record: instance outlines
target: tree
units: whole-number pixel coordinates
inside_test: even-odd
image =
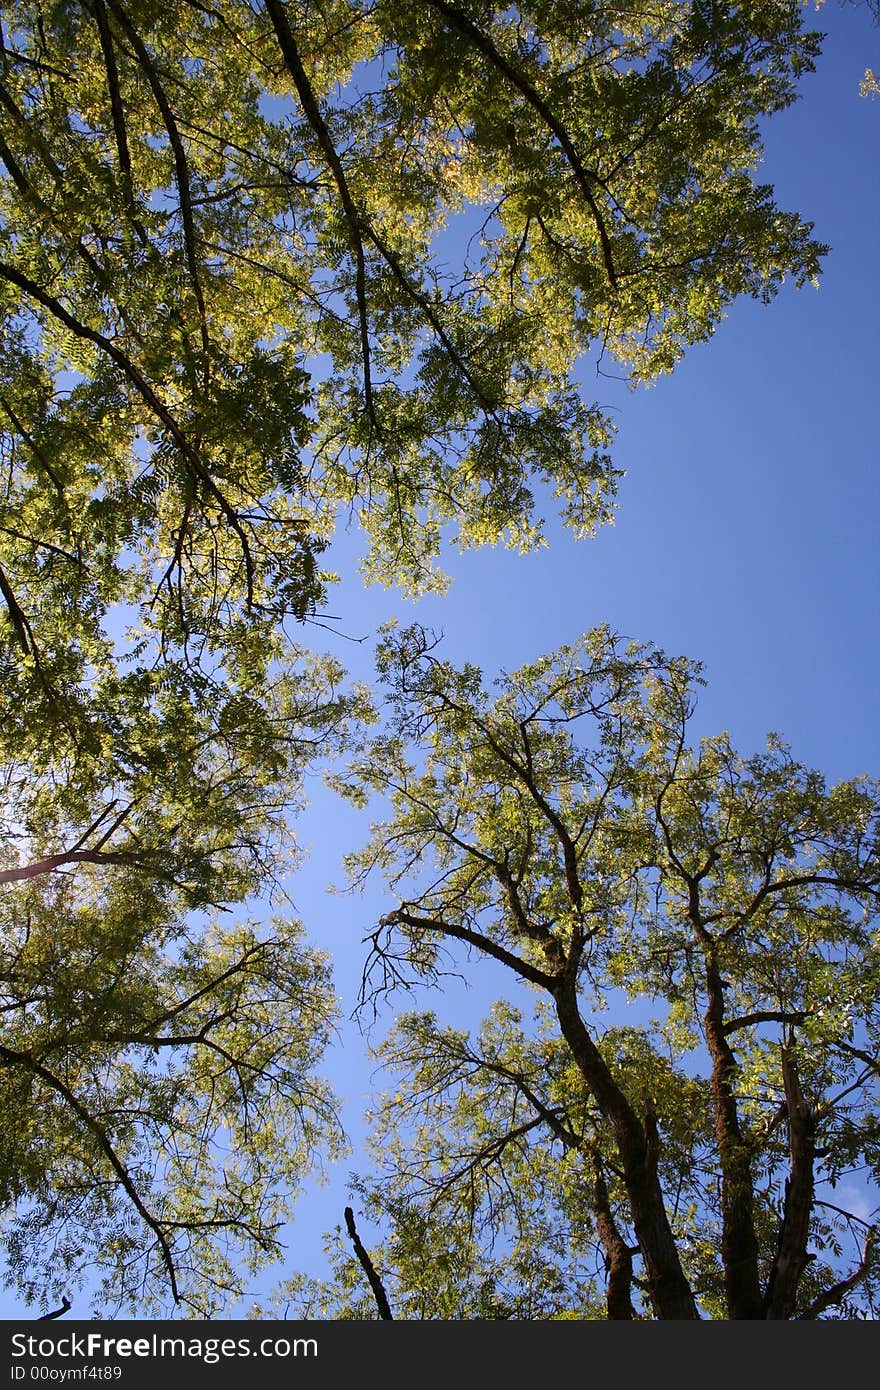
[[[415,590],[434,583],[442,529],[453,526],[463,547],[501,540],[526,548],[541,539],[531,488],[548,482],[573,527],[585,534],[609,515],[614,487],[609,420],[572,385],[572,363],[583,352],[614,354],[642,381],[670,368],[688,344],[706,338],[738,294],[770,298],[785,278],[814,279],[822,251],[799,216],[782,213],[753,175],[761,151],[758,119],[787,105],[819,49],[794,0],[756,6],[606,5],[590,0],[510,7],[440,1],[312,6],[101,0],[59,6],[28,0],[5,7],[0,81],[0,280],[4,323],[0,410],[9,477],[4,496],[2,590],[8,632],[33,699],[76,675],[107,613],[127,604],[166,650],[215,653],[314,612],[325,590],[317,561],[341,511],[355,512],[371,538],[367,574]]]
[[[0,1177],[8,1278],[29,1301],[46,1303],[78,1288],[85,1278],[101,1315],[179,1309],[206,1317],[229,1305],[255,1268],[280,1254],[279,1233],[304,1176],[340,1150],[342,1138],[332,1095],[317,1070],[334,1028],[335,1004],[327,958],[307,944],[285,898],[283,877],[292,865],[289,819],[301,796],[302,774],[317,747],[326,752],[343,728],[350,701],[336,696],[331,663],[305,659],[253,696],[218,683],[195,689],[191,671],[175,683],[171,667],[120,676],[91,687],[89,732],[73,752],[7,724],[0,735],[4,804],[0,866],[0,1103],[5,1137]]]
[[[602,629],[500,680],[492,698],[475,666],[453,669],[421,628],[388,633],[379,654],[390,710],[390,728],[376,735],[338,785],[359,803],[378,793],[391,808],[350,864],[356,876],[383,871],[397,902],[375,926],[364,1001],[420,979],[436,985],[449,958],[487,959],[543,1002],[538,1009],[501,1004],[477,1038],[440,1026],[434,1014],[405,1016],[380,1053],[401,1079],[375,1115],[381,1175],[364,1189],[370,1210],[391,1219],[392,1239],[382,1256],[399,1279],[397,1315],[483,1316],[486,1305],[531,1318],[536,1307],[594,1317],[603,1291],[607,1317],[782,1319],[848,1315],[877,1305],[876,1224],[833,1192],[845,1174],[864,1176],[868,1201],[877,1182],[878,908],[880,904],[880,786],[862,778],[830,788],[773,736],[762,754],[744,759],[723,735],[688,743],[699,668]],[[623,993],[629,1002],[623,1025],[604,1027],[602,1013]],[[443,1276],[464,1264],[470,1280],[450,1289]],[[840,1230],[858,1234],[856,1254],[841,1249]]]

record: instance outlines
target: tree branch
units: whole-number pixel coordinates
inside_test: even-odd
[[[765,1317],[769,1320],[789,1320],[794,1312],[799,1282],[810,1257],[807,1252],[810,1218],[814,1196],[815,1117],[802,1092],[795,1055],[790,1041],[782,1048],[782,1070],[788,1116],[790,1156],[790,1176],[786,1181],[784,1206],[777,1250],[769,1276],[765,1297]]]
[[[304,112],[334,178],[348,227],[355,258],[355,294],[358,308],[365,397],[371,422],[375,423],[371,368],[371,353],[366,295],[366,267],[362,234],[363,222],[352,197],[345,172],[305,71],[281,0],[266,0],[266,10],[272,23],[285,64],[295,86]]]
[[[738,1063],[726,1037],[728,1031],[724,1021],[724,987],[713,946],[708,946],[705,959],[707,1002],[704,1018],[705,1037],[712,1061],[710,1089],[718,1158],[721,1170],[722,1256],[728,1316],[735,1320],[761,1318],[763,1308],[759,1276],[759,1247],[755,1227],[753,1181],[750,1147],[743,1134],[739,1117],[735,1087]],[[699,916],[699,899],[692,909]]]
[[[374,1295],[378,1310],[381,1318],[387,1320],[393,1320],[393,1316],[384,1286],[374,1266],[368,1253],[362,1243],[357,1231],[352,1208],[347,1206],[344,1210],[344,1215],[347,1229],[353,1244],[356,1255],[367,1277]]]
[[[773,1022],[797,1026],[803,1024],[808,1016],[808,1011],[799,1011],[789,1012],[773,1010],[761,1010],[724,1022],[722,1030],[725,1036],[744,1028],[764,1022]]]
[[[71,1302],[66,1295],[62,1295],[62,1302],[60,1307],[54,1310],[41,1315],[37,1320],[49,1320],[56,1319],[64,1315],[72,1306]]]
[[[200,282],[188,163],[186,154],[173,111],[167,98],[158,73],[147,49],[121,5],[115,0],[108,0],[109,7],[125,33],[133,48],[150,87],[166,128],[174,157],[176,178],[184,236],[185,252],[192,286],[198,310],[204,363],[204,376],[208,375],[210,346],[205,305]]]
[[[134,387],[144,402],[167,429],[191,470],[214,498],[227,522],[239,538],[246,572],[248,606],[252,606],[254,573],[250,545],[238,514],[228,501],[203,463],[171,411],[130,358],[103,334],[78,320],[53,296],[13,266],[0,262],[0,275],[17,286],[49,312],[76,336],[96,345],[118,366],[124,376]]]
[[[596,1158],[592,1198],[598,1233],[604,1251],[608,1278],[606,1300],[609,1320],[632,1320],[635,1316],[631,1298],[633,1275],[632,1253],[621,1235],[611,1209],[607,1187],[600,1163]]]
[[[843,1298],[865,1278],[869,1271],[874,1246],[877,1236],[877,1228],[871,1228],[868,1232],[861,1261],[852,1274],[832,1286],[814,1300],[806,1311],[799,1315],[799,1320],[813,1320],[828,1308],[840,1303]]]
[[[169,1243],[160,1223],[145,1206],[126,1167],[117,1154],[104,1128],[89,1112],[65,1083],[28,1054],[17,1051],[0,1044],[0,1057],[7,1065],[22,1066],[31,1072],[62,1097],[84,1126],[95,1138],[140,1217],[153,1233],[159,1246],[163,1262],[168,1273],[171,1291],[175,1303],[180,1302],[173,1256]]]
[[[125,199],[132,215],[132,224],[142,245],[149,246],[149,239],[142,223],[135,215],[134,192],[130,154],[128,144],[124,105],[122,99],[112,36],[103,0],[90,0],[97,24],[105,68],[118,160]]]
[[[7,869],[0,870],[0,884],[25,881],[53,872],[69,864],[83,863],[99,865],[110,864],[133,865],[138,866],[144,863],[134,852],[80,849],[67,851],[35,861],[29,864]]]
[[[592,215],[599,238],[605,270],[610,284],[616,292],[620,287],[614,264],[611,244],[606,227],[591,187],[591,182],[601,183],[596,174],[583,165],[565,128],[530,82],[501,54],[490,38],[465,15],[445,0],[427,0],[428,4],[443,15],[454,28],[467,37],[474,45],[507,79],[538,113],[559,143]]]
[[[400,922],[406,926],[463,941],[507,966],[520,976],[552,993],[556,986],[557,979],[496,943],[484,934],[465,927],[447,923],[440,918],[420,917],[401,907],[381,919],[380,926],[393,926]]]

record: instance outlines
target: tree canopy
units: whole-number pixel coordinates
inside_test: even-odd
[[[31,1301],[56,1297],[93,1269],[103,1310],[223,1311],[258,1264],[278,1254],[278,1230],[305,1175],[342,1143],[331,1094],[319,1076],[335,1013],[328,961],[309,944],[285,894],[306,773],[352,744],[367,704],[338,664],[302,646],[303,624],[323,622],[333,533],[355,519],[369,541],[363,574],[410,595],[444,587],[444,545],[537,547],[549,496],[579,536],[612,517],[616,479],[609,414],[583,392],[578,364],[614,360],[635,384],[669,371],[742,294],[768,302],[786,280],[815,281],[825,249],[759,178],[762,121],[790,104],[820,51],[799,3],[419,1],[11,0],[0,17],[0,929],[0,1112],[14,1119],[0,1172],[9,1279]],[[378,928],[366,991],[438,972],[445,939],[484,953],[545,996],[544,1014],[502,1003],[475,1040],[428,1015],[401,1019],[383,1054],[410,1079],[382,1113],[390,1177],[364,1195],[393,1221],[398,1296],[414,1316],[807,1316],[873,1295],[873,1253],[863,1238],[849,1273],[815,1189],[854,1161],[876,1162],[873,1125],[858,1108],[872,1075],[877,960],[867,926],[876,899],[875,788],[859,782],[829,792],[779,745],[745,762],[720,738],[692,751],[683,740],[696,670],[647,647],[627,652],[604,630],[512,677],[492,705],[475,667],[454,671],[415,630],[388,636],[378,659],[398,719],[339,788],[364,805],[371,789],[395,793],[394,813],[362,861],[386,866],[403,896]],[[589,1012],[625,989],[660,1002],[662,1028],[596,1029]],[[591,719],[600,741],[578,742]]]
[[[180,1307],[204,1317],[228,1305],[250,1270],[279,1254],[278,1232],[304,1176],[340,1150],[342,1139],[333,1098],[317,1069],[333,1031],[336,1007],[327,958],[304,941],[283,886],[296,855],[288,822],[301,798],[303,773],[318,746],[324,755],[342,730],[350,701],[335,694],[333,666],[307,657],[263,688],[258,699],[216,682],[176,679],[170,666],[93,683],[82,736],[73,747],[22,720],[3,724],[0,747],[3,802],[0,862],[0,1101],[5,1135],[0,1180],[9,1276],[29,1300],[57,1300],[88,1280],[104,1314]]]
[[[786,1319],[876,1307],[879,1270],[871,1223],[834,1190],[850,1172],[878,1177],[878,910],[880,906],[880,785],[862,777],[830,788],[775,736],[761,754],[743,758],[724,734],[689,742],[700,668],[602,629],[485,687],[479,668],[442,661],[424,630],[412,628],[389,634],[378,656],[388,695],[390,727],[371,740],[339,785],[359,802],[376,792],[391,809],[350,864],[354,875],[383,871],[397,903],[376,925],[364,981],[365,999],[487,959],[526,989],[522,1004],[500,1003],[477,1035],[441,1026],[435,1013],[404,1016],[379,1053],[398,1080],[374,1116],[379,1176],[362,1190],[369,1210],[390,1220],[391,1238],[382,1255],[401,1316],[546,1316]]]
[[[4,498],[2,594],[22,673],[37,666],[45,683],[75,680],[102,620],[118,604],[133,606],[166,647],[213,650],[313,611],[323,592],[318,558],[339,514],[355,513],[370,535],[369,575],[415,590],[433,582],[444,527],[464,546],[499,541],[528,548],[541,534],[532,488],[544,479],[574,527],[587,533],[608,515],[614,492],[607,418],[571,381],[578,354],[615,354],[639,380],[671,368],[687,344],[706,338],[736,295],[772,296],[786,276],[814,278],[822,250],[799,215],[783,213],[754,175],[761,149],[758,119],[787,105],[819,49],[795,2],[729,6],[585,2],[517,7],[403,3],[307,5],[86,0],[81,4],[14,3],[3,8],[0,275],[4,327],[0,411],[8,480]]]

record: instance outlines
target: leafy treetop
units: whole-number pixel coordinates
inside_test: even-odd
[[[0,587],[15,672],[54,693],[86,675],[106,628],[133,618],[168,651],[216,662],[218,650],[259,667],[267,634],[281,622],[313,613],[324,589],[317,561],[341,509],[356,513],[371,539],[367,575],[414,589],[441,582],[435,565],[445,527],[465,546],[501,541],[527,548],[541,539],[533,485],[547,482],[579,533],[607,518],[614,491],[607,418],[573,384],[578,357],[612,353],[641,381],[671,368],[688,344],[707,338],[736,295],[772,296],[785,278],[814,279],[822,250],[800,217],[780,211],[757,177],[761,118],[789,104],[819,49],[795,0],[729,5],[633,0],[611,6],[591,0],[500,6],[478,0],[297,5],[143,0],[12,0],[0,30],[0,428],[5,465],[0,511]]]
[[[484,687],[479,668],[443,662],[421,628],[390,631],[379,654],[388,694],[388,722],[337,784],[360,804],[377,795],[384,812],[366,847],[349,861],[356,877],[380,871],[396,901],[375,926],[364,996],[427,980],[482,957],[528,992],[523,1006],[502,1005],[477,1038],[441,1026],[433,1014],[405,1017],[381,1052],[401,1080],[374,1117],[381,1176],[363,1189],[372,1211],[391,1219],[392,1242],[383,1253],[401,1308],[414,1316],[481,1316],[478,1289],[517,1316],[565,1312],[614,1317],[810,1318],[875,1308],[878,1274],[875,1219],[865,1213],[878,1184],[878,909],[880,905],[880,787],[863,777],[829,788],[776,738],[752,758],[737,754],[726,735],[688,742],[699,672],[693,664],[601,629]],[[622,1023],[607,1027],[603,1015],[624,996]],[[577,1283],[590,1261],[607,1274]],[[536,989],[541,1002],[536,1020],[527,996]],[[472,1272],[455,1293],[461,1266]],[[569,1245],[574,1265],[560,1272]]]

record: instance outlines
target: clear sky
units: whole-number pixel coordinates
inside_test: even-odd
[[[817,237],[831,245],[819,290],[788,288],[768,307],[745,301],[735,306],[710,343],[693,349],[673,375],[638,393],[585,362],[581,375],[587,396],[613,410],[618,426],[616,464],[624,469],[617,522],[590,541],[577,542],[552,521],[552,501],[547,502],[549,547],[529,558],[499,550],[448,558],[454,582],[449,596],[411,604],[380,588],[363,589],[354,572],[357,537],[343,538],[330,560],[346,576],[329,600],[342,632],[360,638],[394,615],[443,629],[445,655],[482,664],[488,676],[516,666],[604,621],[626,634],[702,660],[708,682],[694,729],[698,734],[726,728],[742,752],[755,751],[772,728],[790,740],[795,756],[836,780],[864,771],[880,776],[877,621],[880,610],[880,483],[878,479],[878,335],[880,331],[880,100],[862,99],[857,88],[866,65],[880,69],[880,35],[866,8],[828,2],[815,20],[829,35],[816,73],[803,79],[801,102],[768,123],[763,178],[776,186],[780,205],[815,220]],[[290,886],[311,938],[332,953],[344,1013],[353,1009],[364,955],[361,939],[385,906],[380,895],[363,900],[325,895],[344,851],[357,846],[365,828],[318,787],[300,833],[312,857]],[[322,1231],[341,1223],[347,1172],[358,1166],[358,1154],[339,1165],[326,1188],[310,1188],[288,1233],[288,1269],[319,1272]],[[345,1102],[344,1117],[356,1141],[372,1082],[360,1033],[346,1024],[341,1048],[329,1059],[330,1076]],[[369,678],[371,641],[358,645],[309,627],[304,640],[333,651],[361,678]],[[485,1009],[484,975],[470,996],[475,1024]],[[15,1298],[1,1296],[0,1317],[30,1316]],[[467,1005],[456,996],[454,1021],[461,1023]],[[77,1295],[72,1316],[86,1316],[85,1299]]]

